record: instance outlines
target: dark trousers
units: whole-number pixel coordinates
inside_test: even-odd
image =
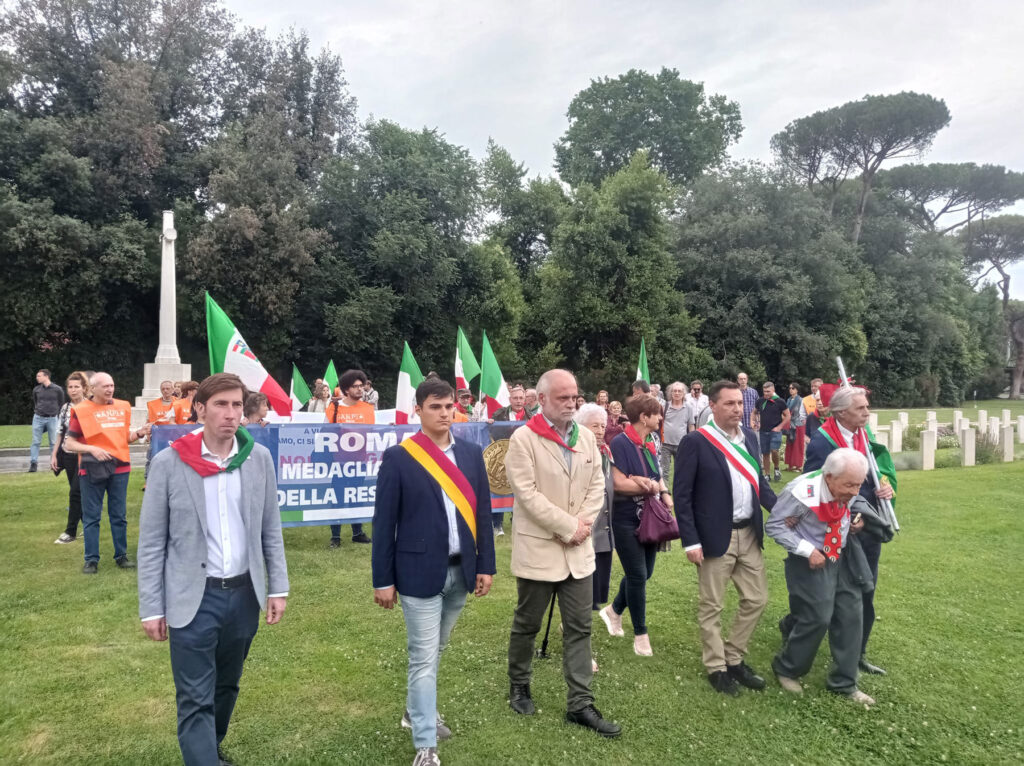
[[[69,484],[68,515],[65,533],[72,537],[77,537],[79,524],[82,519],[82,509],[78,454],[66,452],[62,449],[58,449],[58,459],[63,467]]]
[[[591,689],[592,671],[591,636],[592,614],[592,576],[578,579],[571,577],[555,582],[539,581],[517,578],[518,600],[513,619],[509,647],[509,676],[511,684],[529,684],[531,678],[535,639],[541,627],[552,596],[556,593],[563,629],[563,673],[568,686],[567,711],[578,711],[594,703]]]
[[[610,578],[613,559],[613,551],[595,552],[595,571],[592,576],[593,582],[593,600],[592,609],[596,611],[608,600],[610,587]]]
[[[879,540],[870,535],[860,535],[860,542],[872,574],[873,582],[877,589],[878,575],[878,567],[882,544]],[[873,602],[875,589],[863,594],[863,634],[861,648],[861,653],[864,654],[875,620],[875,610]]]
[[[336,525],[330,525],[331,534],[331,538],[340,540],[341,536],[341,525],[334,524]],[[353,538],[363,533],[363,527],[361,523],[355,523],[351,525]]]
[[[225,736],[238,693],[243,664],[257,630],[259,618],[259,605],[251,583],[238,588],[223,590],[207,587],[197,613],[191,623],[183,628],[170,628],[169,635],[171,664],[176,690],[178,739],[184,762],[188,766],[218,766],[217,747]]]
[[[780,651],[773,660],[773,668],[778,675],[797,679],[809,672],[824,636],[828,634],[833,664],[825,684],[831,691],[847,694],[857,689],[858,660],[860,655],[862,619],[861,590],[852,577],[844,555],[838,562],[828,562],[822,569],[812,570],[806,557],[790,554],[785,561],[785,572],[791,611],[785,619],[788,635]]]
[[[505,515],[504,513],[493,513],[492,516],[492,527],[494,531],[502,529]]]
[[[624,571],[617,593],[612,603],[612,610],[621,616],[628,608],[635,636],[647,634],[646,617],[646,583],[653,573],[658,545],[642,545],[636,535],[637,526],[633,524],[617,524],[613,521],[615,548]]]

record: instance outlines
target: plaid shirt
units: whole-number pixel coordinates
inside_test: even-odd
[[[754,411],[756,403],[759,397],[758,392],[749,386],[742,390],[743,402],[743,425],[751,428],[751,416]]]

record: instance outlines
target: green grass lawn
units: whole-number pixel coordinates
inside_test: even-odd
[[[31,425],[9,425],[7,426],[0,426],[0,448],[23,448],[27,450],[30,447],[32,439],[32,429]],[[44,436],[41,451],[45,450],[48,442]]]
[[[593,683],[599,709],[625,726],[622,738],[611,742],[563,723],[565,687],[560,672],[561,642],[553,629],[552,660],[536,661],[533,691],[540,712],[533,718],[517,718],[507,707],[506,649],[514,601],[514,582],[508,572],[510,537],[498,540],[498,575],[492,595],[467,605],[442,664],[438,704],[455,733],[440,749],[444,764],[786,764],[1021,763],[1024,759],[1024,676],[1019,652],[1024,644],[1024,567],[1020,560],[1024,541],[1024,463],[903,475],[898,509],[904,532],[884,549],[871,658],[889,670],[889,676],[862,678],[862,687],[880,702],[870,711],[830,695],[822,689],[829,656],[823,648],[802,698],[787,697],[771,679],[767,690],[733,699],[714,694],[703,677],[697,631],[695,574],[678,546],[660,557],[649,587],[648,620],[655,657],[637,658],[629,636],[612,640],[597,620],[593,644],[601,668]],[[146,641],[137,622],[135,576],[113,567],[107,523],[103,525],[100,575],[82,576],[82,544],[52,545],[64,524],[66,483],[50,475],[0,476],[0,680],[0,763],[180,764],[167,644]],[[388,613],[372,604],[368,546],[328,550],[326,528],[285,529],[291,584],[287,613],[279,627],[262,626],[251,651],[226,749],[238,763],[409,764],[414,756],[410,737],[398,724],[405,701],[404,627],[399,609]],[[768,542],[770,602],[752,643],[749,663],[766,674],[780,640],[775,624],[787,609],[781,548]],[[135,477],[129,494],[130,548],[135,548],[141,477]]]

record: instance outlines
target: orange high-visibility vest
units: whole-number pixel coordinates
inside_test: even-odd
[[[105,450],[123,463],[130,463],[129,440],[131,413],[131,406],[128,401],[114,399],[110,404],[99,404],[87,398],[73,408],[82,430],[85,443],[91,446],[97,446]]]
[[[173,422],[177,424],[188,424],[191,414],[193,400],[186,398],[175,400],[173,405],[174,417]]]
[[[173,424],[175,420],[174,410],[175,400],[172,399],[169,403],[165,403],[161,398],[147,402],[147,408],[148,412],[147,423],[153,424],[164,425]]]
[[[469,422],[468,416],[461,412],[457,408],[453,412],[453,422]]]

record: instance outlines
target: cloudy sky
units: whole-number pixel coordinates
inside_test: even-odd
[[[243,24],[266,28],[272,35],[293,26],[308,31],[315,48],[328,46],[342,58],[361,117],[387,117],[409,128],[434,127],[481,158],[491,136],[534,173],[552,173],[553,144],[566,128],[565,112],[571,98],[594,78],[618,75],[633,67],[654,72],[664,65],[740,103],[745,133],[731,151],[733,158],[769,160],[769,138],[795,118],[866,95],[913,90],[944,98],[953,116],[950,126],[940,133],[924,161],[993,163],[1024,171],[1024,57],[1019,36],[1024,26],[1024,1],[998,0],[974,4],[933,0],[785,2],[689,0],[632,2],[533,0],[292,0],[226,0]],[[1023,266],[1015,272],[1014,295],[1024,299]]]

